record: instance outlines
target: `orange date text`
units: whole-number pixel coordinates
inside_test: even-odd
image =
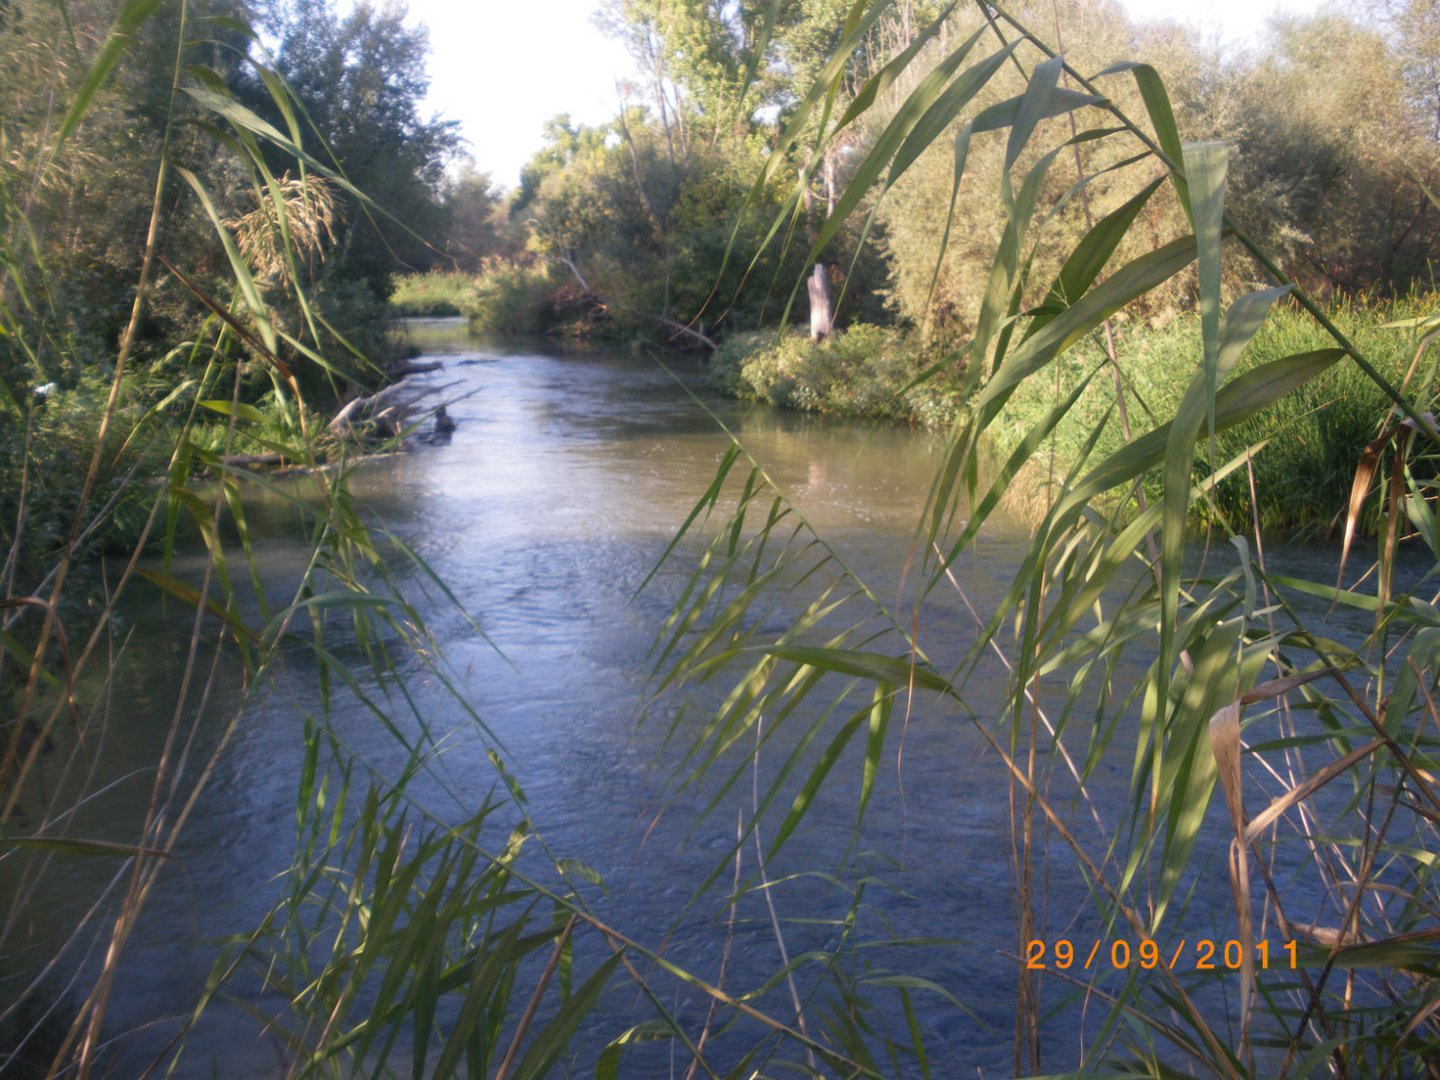
[[[1239,940],[1183,939],[1176,945],[1163,947],[1151,938],[1133,942],[1126,939],[1079,941],[1061,938],[1052,943],[1037,939],[1027,942],[1025,964],[1027,970],[1095,970],[1106,967],[1116,970],[1126,970],[1130,968],[1206,971],[1240,970],[1245,961],[1245,947]],[[1253,962],[1257,969],[1282,968],[1295,969],[1297,965],[1297,943],[1289,940],[1273,947],[1267,940],[1253,943]]]

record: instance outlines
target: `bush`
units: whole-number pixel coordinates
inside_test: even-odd
[[[43,387],[35,392],[26,423],[8,428],[0,439],[0,548],[13,563],[17,596],[33,591],[71,537],[74,510],[79,500],[109,389],[108,378],[92,371],[69,389]],[[130,394],[125,395],[110,425],[101,458],[101,469],[88,506],[104,513],[85,524],[77,550],[81,558],[106,550],[126,550],[140,535],[158,491],[148,480],[164,473],[168,457],[166,441],[154,437],[154,428],[161,420]]]
[[[432,271],[427,273],[401,276],[394,279],[394,288],[389,300],[389,305],[395,314],[413,317],[442,317],[463,315],[465,302],[474,289],[475,276],[459,272]]]
[[[551,297],[556,287],[547,269],[515,260],[493,259],[487,261],[483,270],[472,279],[471,286],[459,304],[462,313],[467,316],[473,329],[480,333],[521,334],[544,332],[550,322]]]
[[[727,338],[712,359],[709,378],[713,386],[737,396],[765,401],[776,405],[840,416],[886,417],[937,427],[954,418],[958,396],[949,379],[932,378],[912,387],[925,365],[926,355],[904,333],[859,323],[819,344],[800,333],[747,333]]]

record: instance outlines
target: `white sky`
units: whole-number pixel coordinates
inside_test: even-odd
[[[409,0],[410,20],[429,26],[431,47],[429,108],[460,123],[478,167],[506,186],[516,185],[520,168],[539,147],[543,122],[562,111],[581,123],[601,123],[617,111],[616,79],[635,78],[624,48],[596,28],[591,17],[599,0]],[[1282,10],[1301,12],[1315,9],[1319,0],[1122,0],[1134,18],[1169,19],[1196,26],[1205,37],[1252,44],[1272,13]]]

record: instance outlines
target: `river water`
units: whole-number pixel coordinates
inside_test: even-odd
[[[727,933],[735,943],[725,989],[752,992],[781,964],[762,894],[750,893],[727,930],[729,874],[693,905],[694,888],[724,860],[751,795],[748,776],[699,816],[745,748],[699,785],[676,792],[678,750],[663,739],[673,722],[683,744],[719,700],[712,686],[644,708],[654,685],[648,653],[698,558],[698,543],[683,543],[639,597],[637,591],[710,481],[729,444],[723,421],[874,595],[904,611],[905,568],[939,444],[930,435],[897,428],[827,421],[714,397],[688,361],[667,370],[650,357],[471,342],[458,325],[434,321],[411,328],[421,350],[447,364],[434,376],[459,426],[449,440],[364,465],[352,486],[371,514],[422,555],[484,635],[431,590],[425,608],[463,702],[483,721],[484,730],[418,665],[400,667],[432,729],[448,739],[433,778],[415,789],[442,820],[472,812],[498,784],[485,752],[497,746],[528,798],[528,813],[555,852],[580,859],[605,879],[595,910],[630,935],[714,981]],[[927,979],[962,1004],[913,988],[915,1012],[936,1075],[1010,1075],[1017,960],[1005,771],[972,728],[999,715],[1005,672],[985,665],[964,710],[926,701],[892,731],[865,824],[853,827],[863,739],[841,756],[803,826],[768,871],[790,957],[836,947],[858,877],[874,876],[855,915],[875,1013],[877,1054],[887,1037],[909,1042],[893,976]],[[128,954],[109,1019],[114,1074],[135,1075],[174,1031],[205,983],[219,938],[251,929],[272,904],[294,848],[296,784],[303,753],[298,715],[317,706],[310,671],[298,660],[275,692],[248,707]],[[148,602],[127,608],[133,658],[118,689],[128,726],[106,746],[115,786],[88,811],[122,838],[149,793],[142,774],[167,722],[189,618]],[[220,1005],[192,1037],[180,1073],[241,1077],[273,1072],[280,1058],[273,1037],[257,1034],[241,1008]],[[250,514],[259,564],[280,592],[308,557],[283,499],[257,496]],[[1225,820],[1213,814],[1186,909],[1198,936],[1226,937]],[[1026,535],[1016,523],[992,523],[956,573],[981,612],[1005,584]],[[1043,912],[1048,939],[1098,935],[1084,883],[1054,837]],[[342,691],[332,709],[333,730],[379,773],[402,758],[390,734]],[[42,942],[76,919],[112,868],[84,865],[70,875],[71,888],[34,911],[34,941]],[[929,603],[922,638],[933,655],[958,657],[974,638],[974,622],[953,596]],[[605,997],[578,1042],[593,1049],[654,1013],[628,985]],[[1078,1003],[1063,1009],[1046,1032],[1045,1059],[1053,1069],[1073,1065],[1095,1026]],[[1125,793],[1130,763],[1123,756],[1098,766],[1089,788],[1110,821]],[[621,1076],[684,1075],[664,1046],[639,1048],[625,1057]],[[825,739],[806,750],[763,826],[773,833]],[[761,790],[800,735],[782,733],[761,758]],[[213,693],[218,714],[242,689],[223,672]],[[760,614],[779,627],[800,601],[778,601]],[[782,986],[755,999],[780,1016],[789,1008]],[[676,994],[681,1019],[697,1020],[704,1004]],[[796,971],[803,993],[822,979],[819,965]],[[177,575],[196,574],[195,552],[176,561]],[[1228,992],[1220,979],[1206,990],[1221,1009]],[[1070,988],[1049,983],[1045,1003],[1056,1004]],[[606,955],[596,943],[576,963]],[[717,1042],[721,1065],[736,1056]]]

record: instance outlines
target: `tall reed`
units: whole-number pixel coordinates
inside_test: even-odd
[[[865,760],[855,811],[863,819],[875,777],[890,756],[903,769],[897,714],[916,724],[947,710],[967,717],[994,764],[994,799],[1009,798],[1015,981],[1013,1070],[1039,1073],[1057,1056],[1045,1032],[1085,1014],[1086,1039],[1063,1067],[1156,1075],[1388,1075],[1433,1070],[1437,819],[1435,675],[1440,614],[1428,594],[1401,589],[1394,572],[1401,541],[1439,560],[1433,470],[1418,465],[1440,442],[1430,410],[1438,319],[1432,311],[1384,328],[1406,364],[1374,361],[1225,214],[1226,146],[1183,142],[1161,78],[1143,63],[1120,63],[1087,78],[1002,5],[980,5],[981,30],[962,41],[934,27],[840,108],[845,62],[885,5],[853,5],[830,65],[790,120],[757,192],[808,129],[836,142],[867,113],[885,110],[837,208],[810,244],[811,262],[870,193],[887,191],[929,147],[954,155],[955,197],[966,197],[965,161],[973,139],[1005,139],[1004,223],[971,339],[927,374],[958,370],[967,391],[904,563],[907,598],[893,605],[851,568],[737,439],[685,529],[704,528],[711,541],[656,653],[663,686],[724,680],[730,692],[698,739],[684,783],[736,784],[750,763],[735,747],[791,726],[794,751],[760,806],[788,807],[765,852],[774,861],[799,832],[848,748]],[[1337,576],[1309,582],[1271,572],[1259,516],[1238,513],[1284,495],[1255,489],[1273,449],[1242,434],[1266,410],[1310,411],[1303,396],[1324,377],[1368,380],[1376,400],[1347,447],[1356,468]],[[1193,273],[1199,318],[1165,396],[1141,393],[1144,364],[1110,328],[1114,316],[1183,275]],[[980,608],[961,569],[1020,475],[1049,477],[1027,548],[993,606]],[[1202,836],[1228,846],[1233,908],[1210,935],[1235,946],[1213,974],[1201,970],[1184,912]],[[1071,250],[1047,250],[1046,224],[1083,193],[1099,167],[1130,177],[1129,196],[1099,215]],[[1135,960],[1117,981],[1083,959],[1057,960],[1055,942],[1069,925],[1097,926],[1096,943],[1119,940]],[[1177,202],[1184,229],[1144,253],[1112,266],[1147,206]],[[1274,306],[1285,298],[1315,330],[1290,349],[1249,350]],[[954,619],[956,593],[976,624],[972,645],[956,656],[927,649],[932,623]],[[1349,557],[1357,522],[1379,502],[1379,559],[1357,585]],[[1373,614],[1365,639],[1336,641],[1313,599]],[[1044,884],[1067,863],[1092,897],[1089,911],[1056,910]],[[1008,674],[1006,705],[993,720],[976,707],[997,654]],[[1269,283],[1224,303],[1221,268],[1238,259]],[[1129,772],[1129,798],[1107,805],[1096,790],[1096,769],[1120,765]],[[811,176],[802,173],[772,239],[790,244]],[[1023,93],[1001,99],[984,89],[1007,64],[1026,75]],[[992,435],[1024,395],[1024,427],[1005,431],[999,462],[985,461]],[[799,613],[779,629],[756,613],[780,592]],[[920,1029],[912,1026],[907,1070],[931,1075]],[[925,78],[899,78],[923,47],[942,57]],[[1030,275],[1040,251],[1061,270],[1048,282]],[[1294,945],[1296,965],[1270,963],[1277,938]],[[867,1016],[855,986],[836,986],[853,1016]],[[1117,682],[1124,661],[1146,673],[1136,686]],[[1202,539],[1187,528],[1197,515],[1210,526]]]
[[[218,1001],[239,1001],[280,1044],[286,1073],[541,1076],[586,1058],[598,1076],[622,1076],[639,1045],[668,1042],[680,1075],[952,1076],[958,1063],[933,1059],[915,1003],[930,996],[958,1013],[978,1004],[918,974],[873,964],[874,948],[914,945],[868,929],[865,890],[882,886],[859,846],[879,774],[912,724],[946,701],[975,728],[1010,806],[1016,1073],[1045,1068],[1047,1027],[1066,1010],[1088,1010],[1090,1038],[1072,1068],[1225,1075],[1389,1074],[1430,1068],[1435,1030],[1435,669],[1440,622],[1433,602],[1396,584],[1396,546],[1419,542],[1440,562],[1433,480],[1407,465],[1438,439],[1414,381],[1392,382],[1224,216],[1226,149],[1182,143],[1159,76],[1137,63],[1084,78],[999,5],[984,5],[981,32],[955,42],[935,77],[897,78],[925,45],[943,43],[937,22],[836,115],[846,60],[888,5],[855,0],[831,60],[791,121],[755,190],[773,182],[804,131],[832,140],[870,111],[894,107],[805,260],[812,262],[849,214],[943,138],[961,188],[971,139],[1005,138],[1004,220],[972,341],[945,361],[968,391],[908,553],[905,601],[887,604],[736,440],[680,533],[704,533],[698,564],[655,646],[656,688],[724,684],[723,702],[688,744],[682,782],[750,793],[749,807],[710,875],[733,934],[740,905],[755,900],[782,962],[766,985],[737,992],[707,981],[590,908],[584,868],[550,850],[497,752],[494,798],[458,822],[439,819],[412,794],[440,749],[403,677],[416,663],[463,707],[466,695],[436,653],[412,581],[453,599],[406,543],[370,525],[347,491],[351,452],[325,434],[299,376],[346,346],[322,324],[306,294],[298,183],[358,193],[312,138],[298,103],[272,71],[256,71],[287,127],[274,127],[188,63],[177,35],[171,118],[198,116],[263,210],[223,214],[205,180],[162,155],[156,166],[144,257],[59,554],[30,581],[18,573],[29,501],[22,492],[4,579],[3,689],[15,704],[0,771],[0,857],[8,877],[0,951],[22,943],[27,914],[81,858],[108,862],[79,919],[3,1010],[17,1034],[4,1064],[85,1077],[105,1068],[125,951],[240,723],[301,656],[317,680],[313,704],[295,706],[305,762],[295,786],[296,851],[267,918],[225,948],[191,1014],[170,1030],[149,1072],[170,1067]],[[1353,522],[1377,496],[1385,505],[1376,574],[1311,583],[1270,573],[1259,531],[1215,513],[1222,535],[1197,573],[1186,522],[1229,476],[1250,478],[1257,445],[1222,459],[1207,447],[1328,371],[1355,370],[1384,395],[1347,510]],[[171,722],[146,771],[147,811],[124,839],[83,830],[106,795],[100,755],[118,737],[110,709],[130,646],[115,614],[125,595],[144,588],[188,612]],[[1123,345],[1055,388],[1051,403],[993,469],[983,463],[988,434],[1022,385],[1046,378],[1120,310],[1195,267],[1201,336],[1174,409],[1151,418],[1134,405]],[[1181,949],[1179,918],[1217,786],[1234,899],[1224,935],[1241,943],[1229,999],[1205,976],[1164,963],[1133,965],[1118,989],[1091,970],[1027,969],[1030,941],[1052,941],[1073,915],[1167,958]],[[1133,430],[1112,449],[1093,423],[1055,484],[1014,577],[985,609],[970,598],[961,560],[994,517],[1008,485],[1043,449],[1089,386],[1110,381]],[[785,865],[849,751],[862,759],[848,864],[820,878],[845,901],[823,948],[792,952],[780,901],[795,884]],[[1051,211],[1084,191],[1086,155],[1114,143],[1134,194],[1098,218],[1045,282],[1029,275]],[[133,344],[161,281],[206,312],[201,331],[175,357],[185,376],[137,411]],[[23,186],[41,185],[157,4],[127,0]],[[301,578],[281,595],[263,584],[244,497],[257,488],[292,507],[310,542]],[[18,285],[36,279],[21,187],[6,187],[2,317],[17,348],[39,353]],[[83,625],[70,598],[82,552],[119,506],[118,489],[146,505],[128,553],[110,564]],[[246,432],[313,471],[314,496],[238,468],[194,438],[200,420],[223,424],[225,452]],[[229,281],[217,291],[164,244],[164,208],[177,198],[211,225]],[[1273,305],[1288,292],[1331,340],[1246,366],[1240,359]],[[398,774],[375,775],[331,723],[340,701],[361,706],[402,751]],[[1186,231],[1120,266],[1108,263],[1154,199],[1176,199]],[[166,431],[166,483],[112,482],[114,440],[152,444]],[[1047,908],[1044,882],[1060,851],[1091,893],[1090,912]],[[619,1033],[582,1027],[608,987],[626,980],[642,1012]],[[1364,641],[1334,641],[1310,613],[1314,597],[1374,617]],[[976,628],[963,654],[926,650],[929,620],[953,616],[957,591]],[[971,710],[985,656],[999,654],[1007,673],[1006,708],[994,719]],[[1247,256],[1276,283],[1222,304],[1221,261]],[[1096,769],[1124,761],[1130,793],[1120,806],[1096,798]],[[1297,942],[1298,969],[1256,968],[1256,946],[1280,937]],[[1026,70],[1024,93],[990,103],[981,94],[1004,64]],[[207,554],[196,576],[173,560],[181,529],[194,530]],[[1434,338],[1434,317],[1396,328],[1422,365]],[[39,431],[30,400],[1,402],[8,423]],[[759,606],[780,596],[796,614],[778,631]],[[23,491],[44,463],[33,440],[22,455]],[[263,414],[244,390],[257,371],[272,404]],[[1134,687],[1112,677],[1127,656],[1146,673]],[[72,997],[55,985],[96,957]],[[242,672],[237,695],[218,693],[228,669]],[[1058,181],[1079,149],[1082,175]],[[298,326],[275,315],[284,294]]]

